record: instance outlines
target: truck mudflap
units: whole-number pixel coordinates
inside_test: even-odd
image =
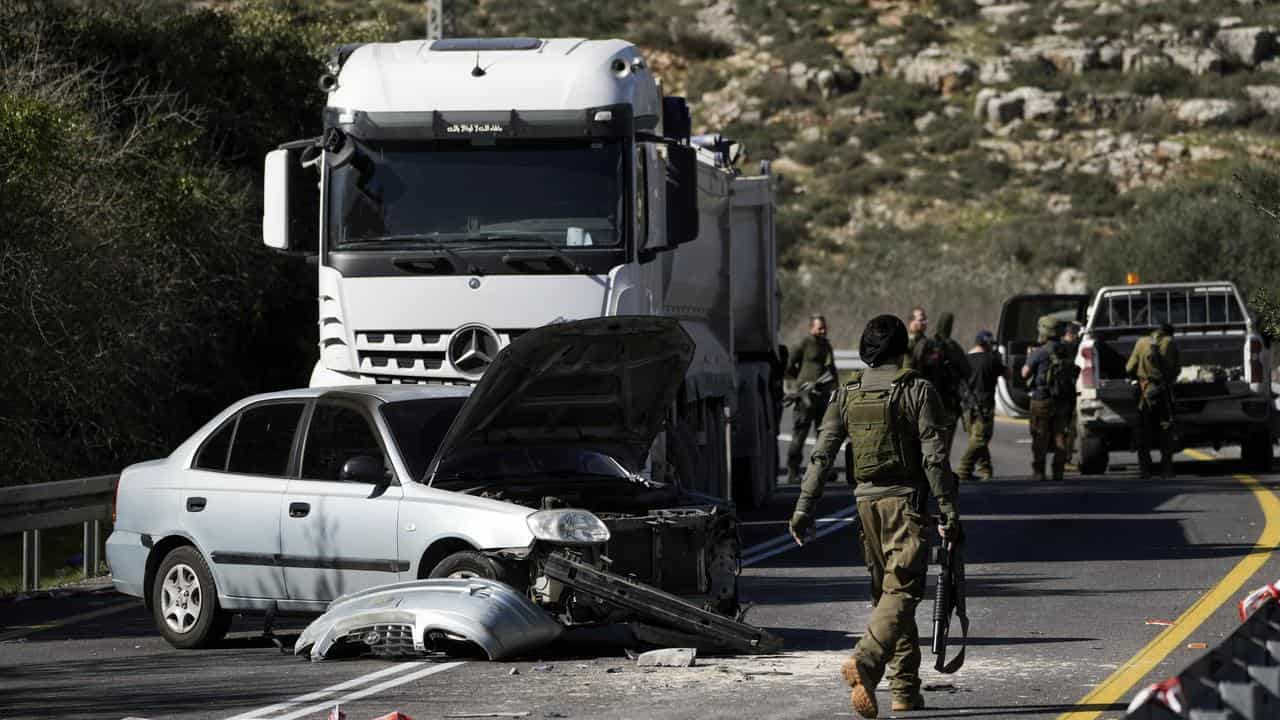
[[[555,552],[548,556],[542,569],[545,575],[575,590],[593,595],[602,601],[633,613],[636,618],[710,640],[713,644],[726,650],[747,653],[770,653],[780,650],[783,644],[781,639],[764,630],[700,608],[671,594],[610,572],[598,569],[563,552]]]

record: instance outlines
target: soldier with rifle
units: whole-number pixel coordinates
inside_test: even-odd
[[[791,441],[787,455],[788,471],[788,483],[798,482],[801,463],[807,438],[811,427],[816,428],[822,421],[832,392],[837,384],[837,373],[832,345],[827,339],[827,326],[824,316],[817,314],[810,316],[809,335],[790,352],[785,375],[799,386],[784,397],[784,404],[793,406],[794,417]]]
[[[822,423],[790,525],[791,534],[801,546],[809,537],[828,471],[841,444],[848,438],[852,458],[849,469],[861,524],[863,551],[871,575],[874,609],[866,629],[852,655],[842,666],[842,676],[851,687],[852,708],[863,717],[874,718],[879,712],[874,690],[887,671],[894,712],[924,709],[919,670],[921,656],[915,611],[925,592],[928,557],[926,499],[931,493],[936,499],[941,518],[939,532],[947,542],[957,542],[961,535],[954,480],[944,444],[946,415],[936,390],[919,372],[902,367],[908,348],[906,327],[898,317],[883,314],[869,321],[860,343],[861,358],[869,367],[838,388]]]

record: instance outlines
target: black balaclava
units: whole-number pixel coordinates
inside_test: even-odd
[[[907,352],[908,342],[906,326],[897,316],[887,314],[878,316],[869,321],[861,337],[860,346],[860,357],[869,367],[877,367]]]

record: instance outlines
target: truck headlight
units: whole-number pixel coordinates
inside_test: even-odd
[[[607,542],[611,536],[610,531],[601,520],[589,511],[577,509],[560,509],[535,512],[527,517],[527,524],[535,538],[556,543],[586,545]]]

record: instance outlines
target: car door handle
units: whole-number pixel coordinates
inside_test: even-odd
[[[206,508],[206,498],[202,497],[189,497],[186,501],[186,509],[190,512],[199,512]]]
[[[289,507],[289,516],[295,518],[300,518],[305,517],[309,514],[310,506],[308,503],[300,502],[292,502]]]

